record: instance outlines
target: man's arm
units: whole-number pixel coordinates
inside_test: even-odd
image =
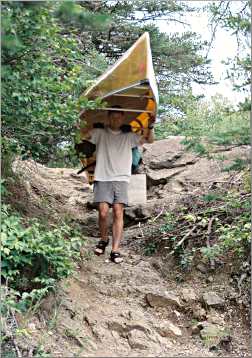
[[[145,143],[153,143],[155,139],[155,137],[154,128],[148,128],[148,132],[143,135],[140,140],[140,143],[141,145]]]
[[[153,143],[155,139],[154,127],[154,123],[155,119],[154,116],[150,116],[148,124],[148,127],[145,131],[144,129],[144,133],[140,141],[140,143],[141,145],[145,143]]]

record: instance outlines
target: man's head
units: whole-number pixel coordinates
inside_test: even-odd
[[[124,112],[119,109],[123,108],[119,106],[114,106],[110,107],[115,109],[113,110],[109,110],[108,113],[108,121],[109,127],[113,130],[119,130],[122,124],[123,124],[124,118]]]

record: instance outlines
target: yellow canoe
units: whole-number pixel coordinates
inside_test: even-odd
[[[153,67],[149,35],[146,31],[121,58],[102,75],[98,78],[94,84],[83,93],[83,96],[90,100],[100,98],[106,102],[106,108],[99,108],[95,110],[82,110],[80,115],[81,121],[89,125],[99,122],[107,125],[108,111],[112,111],[117,109],[111,107],[116,105],[121,107],[120,111],[124,111],[125,124],[130,124],[135,132],[139,134],[143,133],[143,130],[148,127],[148,120],[150,115],[156,119],[158,103],[158,91]],[[94,179],[95,159],[96,160],[95,152],[88,156],[84,154],[85,150],[81,147],[89,144],[85,139],[85,134],[82,134],[80,129],[81,139],[85,141],[75,146],[79,151],[79,156],[83,167],[78,173],[87,170],[89,184],[92,184]]]
[[[85,110],[81,111],[80,118],[88,124],[92,124],[96,122],[107,124],[107,110],[116,110],[112,106],[117,105],[121,106],[125,116],[125,124],[131,123],[132,127],[139,126],[140,120],[142,128],[146,128],[148,124],[149,113],[156,119],[158,103],[158,90],[153,67],[150,43],[149,33],[145,32],[122,57],[103,74],[97,80],[93,85],[84,92],[82,96],[92,100],[99,98],[106,102],[106,108],[99,108],[95,110]]]

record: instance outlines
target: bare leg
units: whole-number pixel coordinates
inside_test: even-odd
[[[123,231],[123,213],[124,205],[119,203],[115,203],[117,204],[113,204],[113,226],[112,230],[113,234],[112,247],[112,251],[114,252],[118,251],[121,239],[122,239]]]
[[[99,203],[99,226],[101,238],[102,240],[107,241],[108,239],[108,218],[109,208],[109,204],[105,202],[101,202],[103,203]]]

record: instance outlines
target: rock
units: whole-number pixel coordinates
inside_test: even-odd
[[[207,324],[206,324],[200,332],[200,335],[206,346],[207,346],[210,348],[218,346],[224,337],[228,336],[228,333],[225,327],[220,327],[220,326],[209,323]]]
[[[180,167],[193,164],[195,163],[197,159],[195,155],[193,153],[189,153],[180,151],[176,153],[172,152],[168,152],[161,156],[157,158],[157,157],[150,161],[149,166],[150,168],[155,170],[156,169],[160,170],[161,169],[166,169]]]
[[[158,294],[150,293],[146,294],[146,297],[145,297],[148,304],[152,307],[166,307],[171,305],[174,306],[180,307],[182,306],[180,302],[179,297],[172,293],[170,293],[166,291],[162,294]]]
[[[181,316],[181,313],[175,310],[174,311],[174,312],[177,318]]]
[[[192,326],[191,329],[192,335],[195,335],[200,333],[200,329],[201,331],[200,325],[196,324]]]
[[[108,322],[108,328],[113,331],[115,331],[119,333],[121,335],[125,332],[126,328],[125,324],[124,324],[117,322]]]
[[[138,349],[142,350],[148,348],[148,340],[144,332],[137,330],[133,330],[129,332],[127,337],[128,339],[129,344],[132,349]]]
[[[124,211],[126,222],[127,223],[131,221],[142,221],[146,220],[152,216],[154,209],[149,204],[145,206],[144,203],[143,205],[139,205],[128,207]]]
[[[214,324],[219,324],[217,325],[223,326],[225,325],[225,321],[223,315],[220,314],[216,311],[212,309],[211,309],[209,313],[207,315],[207,321]]]
[[[185,170],[182,168],[173,168],[171,169],[163,169],[156,171],[151,170],[149,169],[146,174],[147,176],[147,183],[148,187],[155,185],[164,184],[165,184],[172,178],[183,171]]]
[[[205,274],[209,271],[208,270],[207,266],[202,264],[198,264],[196,267],[198,271],[199,271],[204,274]]]
[[[177,337],[182,336],[182,332],[180,328],[172,323],[173,322],[167,321],[162,321],[160,325],[157,327],[156,328],[159,334],[164,337],[168,337],[173,336]]]
[[[135,320],[131,321],[132,322],[126,324],[126,329],[129,331],[136,330],[144,332],[150,332],[150,330],[146,325],[145,323],[138,320],[139,321],[134,321]]]
[[[206,282],[208,283],[212,283],[214,280],[213,276],[209,276],[208,278],[207,276]]]
[[[36,331],[36,325],[32,322],[30,323],[29,323],[27,327],[28,327],[28,329],[32,331]]]
[[[204,308],[203,309],[200,305],[196,305],[198,306],[193,307],[193,311],[192,314],[193,318],[194,318],[200,321],[204,320],[206,317],[206,312]]]
[[[183,288],[181,292],[182,299],[186,302],[192,302],[197,300],[197,298],[195,292],[193,288]]]
[[[203,300],[206,306],[209,307],[214,307],[219,308],[224,306],[225,301],[214,292],[207,292],[203,294]]]
[[[143,147],[143,155],[144,163],[147,164],[151,161],[155,160],[156,162],[158,159],[163,160],[165,159],[163,158],[169,158],[167,159],[173,160],[174,156],[178,156],[177,152],[182,154],[184,147],[181,143],[181,141],[186,137],[182,136],[170,136],[166,139],[160,140],[150,144],[146,143]]]
[[[113,321],[108,322],[108,328],[113,331],[116,331],[121,335],[125,336],[125,333],[127,333],[134,330],[134,331],[139,330],[137,331],[147,332],[151,331],[149,329],[144,322],[138,320],[136,321],[132,320],[134,321],[130,321],[130,323],[121,322]]]
[[[57,305],[57,301],[55,295],[51,293],[41,301],[40,307],[40,311],[43,313],[46,318],[46,319],[50,318],[50,317],[55,309]]]

